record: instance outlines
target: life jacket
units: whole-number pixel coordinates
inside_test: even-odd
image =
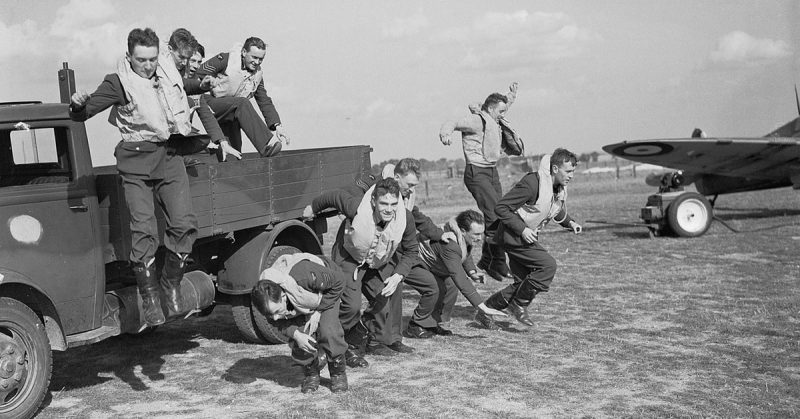
[[[567,189],[565,185],[557,194],[553,194],[553,182],[550,164],[551,155],[547,154],[542,157],[537,173],[539,180],[539,192],[537,200],[533,205],[525,204],[515,211],[523,220],[528,228],[533,230],[537,241],[539,232],[548,222],[556,217],[562,208],[566,209]],[[556,222],[560,222],[564,220],[556,220]]]
[[[147,80],[135,73],[126,58],[120,59],[117,64],[117,74],[124,89],[128,105],[113,105],[108,121],[119,129],[124,142],[140,141],[164,142],[173,134],[187,135],[191,132],[190,111],[182,79],[170,58],[159,60],[155,77]]]
[[[373,215],[373,207],[371,201],[374,185],[365,192],[357,211],[356,216],[351,220],[346,220],[343,239],[343,246],[353,259],[360,264],[366,264],[369,268],[377,269],[387,264],[399,246],[402,240],[406,225],[405,208],[397,210],[394,217],[382,230],[376,226]]]
[[[461,262],[463,263],[468,256],[467,246],[466,241],[461,230],[458,226],[455,217],[451,217],[442,227],[445,232],[449,231],[454,233],[456,237],[456,241],[461,251]],[[438,257],[433,250],[430,244],[430,240],[421,240],[419,243],[419,255],[421,260],[430,268],[435,265]]]
[[[242,44],[236,44],[229,54],[227,67],[223,75],[218,76],[219,84],[212,89],[211,94],[217,98],[238,96],[239,97],[252,98],[257,88],[263,79],[263,71],[259,68],[254,74],[242,68]]]
[[[264,270],[260,275],[259,280],[268,280],[277,284],[281,287],[286,294],[289,300],[295,308],[294,317],[301,314],[308,314],[316,310],[322,299],[322,294],[310,291],[300,286],[290,274],[291,269],[298,263],[305,260],[325,266],[325,263],[318,257],[308,253],[297,253],[295,254],[288,254],[278,257],[271,267]]]

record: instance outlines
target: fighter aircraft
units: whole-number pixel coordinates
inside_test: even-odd
[[[638,162],[658,165],[678,170],[663,175],[656,181],[659,186],[659,192],[648,197],[647,206],[642,209],[642,218],[648,226],[652,234],[674,233],[683,237],[696,237],[706,233],[713,219],[713,206],[718,195],[790,186],[800,190],[800,118],[796,118],[761,138],[706,138],[702,130],[696,129],[691,138],[681,139],[659,139],[626,141],[604,146],[603,150],[613,155]],[[684,191],[683,186],[695,183],[698,193]],[[798,111],[800,115],[800,99],[795,88]]]

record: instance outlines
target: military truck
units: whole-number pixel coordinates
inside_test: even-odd
[[[65,65],[59,72],[62,103],[21,102],[0,104],[0,309],[0,418],[34,416],[47,392],[52,370],[52,350],[62,351],[126,333],[147,332],[133,273],[128,260],[131,245],[128,215],[120,179],[114,166],[93,167],[85,125],[69,120],[67,103],[74,88],[74,73]],[[308,224],[302,221],[302,209],[323,191],[351,184],[356,176],[370,169],[370,146],[349,146],[300,150],[288,150],[273,158],[261,158],[255,153],[245,153],[241,160],[219,161],[213,154],[192,155],[187,161],[193,207],[198,221],[199,232],[180,291],[191,312],[166,321],[209,313],[215,303],[231,304],[234,323],[247,340],[258,343],[277,343],[285,340],[262,314],[251,308],[250,293],[259,275],[280,254],[299,251],[320,253],[325,219]],[[163,214],[158,213],[160,235],[163,240]],[[117,141],[105,138],[93,141]]]

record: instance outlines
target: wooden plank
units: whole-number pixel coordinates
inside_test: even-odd
[[[300,195],[291,197],[286,197],[272,200],[272,210],[274,214],[277,214],[283,212],[295,210],[299,210],[301,215],[304,208],[311,203],[318,194],[308,194],[304,195]]]
[[[215,195],[221,193],[240,191],[270,187],[270,177],[262,172],[253,174],[221,179],[212,180],[212,190]]]
[[[318,181],[319,178],[323,176],[318,165],[309,167],[288,169],[279,171],[275,170],[271,173],[271,183],[273,186],[300,182],[313,182]]]
[[[240,206],[217,209],[216,208],[213,214],[215,224],[223,224],[235,221],[263,217],[270,214],[266,213],[263,203],[249,203],[251,204],[238,205]]]
[[[210,179],[214,179],[237,178],[246,175],[258,173],[264,174],[270,172],[271,159],[265,159],[259,158],[257,159],[243,159],[237,162],[223,162],[210,165],[209,168]]]
[[[272,193],[273,197],[279,197],[283,198],[307,195],[314,197],[318,196],[321,190],[320,189],[321,181],[318,180],[313,182],[303,182],[289,183],[272,187]]]
[[[269,202],[272,195],[268,187],[267,187],[239,191],[235,191],[223,193],[216,193],[213,197],[213,210],[216,212],[224,209],[252,203],[259,203],[265,208],[269,208]]]

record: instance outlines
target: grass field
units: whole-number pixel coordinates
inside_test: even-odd
[[[301,369],[292,365],[287,345],[256,346],[241,341],[227,306],[219,306],[210,317],[167,324],[150,335],[120,337],[55,355],[53,381],[41,418],[86,417],[227,417],[767,417],[799,417],[800,408],[800,194],[788,189],[720,196],[716,214],[739,232],[735,233],[715,222],[706,235],[696,239],[650,238],[644,227],[584,223],[585,233],[579,236],[553,227],[542,233],[542,242],[560,264],[550,292],[537,297],[530,308],[536,326],[528,329],[508,318],[499,332],[476,328],[473,309],[461,297],[456,309],[452,337],[404,341],[417,348],[416,354],[386,358],[370,357],[370,368],[348,370],[351,391],[333,396],[327,388],[327,371],[323,372],[323,387],[315,395],[300,394]],[[579,220],[634,223],[650,189],[640,179],[588,179],[578,176],[570,187],[569,212]],[[420,186],[420,208],[438,222],[474,204],[459,179],[437,179],[428,181],[428,195]],[[484,297],[505,285],[489,280],[478,288]],[[409,315],[418,297],[407,291],[404,312]],[[514,175],[504,178],[505,191],[518,176]],[[336,218],[329,225],[335,232]]]

